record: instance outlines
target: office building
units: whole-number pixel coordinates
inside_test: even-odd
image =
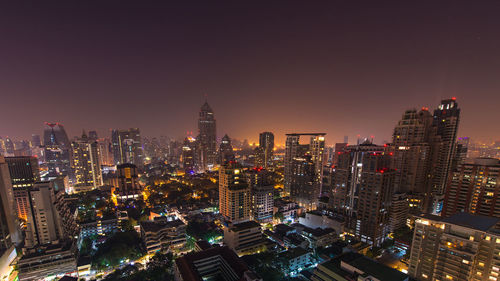
[[[481,281],[498,280],[500,272],[500,235],[499,228],[500,218],[483,216],[466,213],[458,213],[446,218],[430,215],[417,216],[412,244],[408,271],[410,276],[418,280],[468,280]]]
[[[44,132],[44,149],[45,159],[48,169],[48,177],[53,178],[59,176],[68,176],[73,180],[73,176],[71,170],[71,145],[63,125],[59,123],[47,123],[46,121]]]
[[[226,133],[222,139],[220,144],[219,151],[219,162],[222,166],[223,165],[227,163],[235,161],[235,157],[232,144],[231,145],[231,140]]]
[[[460,165],[457,170],[453,172],[451,180],[448,185],[446,190],[442,215],[447,217],[460,212],[467,212],[480,215],[489,216],[500,217],[500,201],[497,199],[500,198],[500,160],[493,158],[474,158]]]
[[[112,166],[116,165],[114,163],[113,148],[111,140],[108,138],[99,138],[97,140],[99,155],[99,163],[103,166]]]
[[[32,148],[39,147],[42,145],[40,135],[36,134],[32,134],[32,138],[30,147]]]
[[[308,210],[316,209],[319,196],[321,193],[324,156],[325,137],[325,133],[301,134],[297,134],[287,134],[285,154],[284,165],[284,184],[285,194],[289,194],[291,198],[301,206]],[[304,136],[309,137],[309,143],[301,144],[299,139]]]
[[[103,184],[102,177],[101,167],[99,159],[99,151],[97,142],[95,139],[89,138],[83,131],[81,138],[77,138],[71,143],[72,151],[72,166],[75,178],[74,185],[75,191],[87,191],[91,189],[94,189]]]
[[[140,132],[139,128],[131,128],[127,130],[113,130],[111,139],[113,151],[114,159],[116,165],[127,163],[133,164],[140,167],[143,165],[143,151]]]
[[[216,122],[213,111],[206,101],[201,108],[199,113],[198,126],[199,134],[197,138],[199,142],[200,149],[199,153],[200,153],[201,168],[204,170],[210,170],[216,164],[217,154],[216,126]]]
[[[261,132],[259,136],[259,147],[262,151],[262,159],[263,167],[266,168],[273,165],[273,161],[274,139],[274,134],[271,132]]]
[[[214,247],[202,251],[194,252],[185,255],[176,259],[174,269],[174,281],[198,281],[209,280],[232,281],[238,281],[242,280],[249,281],[263,281],[256,274],[249,270],[247,266],[236,254],[236,253],[227,247]]]
[[[244,174],[240,166],[234,163],[230,163],[220,167],[219,172],[219,210],[226,220],[235,223],[246,221],[250,220],[251,198],[251,189]]]
[[[143,197],[142,193],[143,189],[139,182],[137,167],[133,164],[125,163],[127,164],[118,165],[113,180],[113,185],[115,189],[114,193],[119,201],[125,201],[131,199],[137,200]]]
[[[334,175],[334,187],[330,192],[330,208],[346,217],[346,230],[363,242],[378,246],[385,240],[387,235],[390,231],[389,216],[389,211],[391,204],[395,171],[390,168],[391,156],[384,153],[384,147],[372,144],[368,141],[358,145],[348,146],[345,152],[339,155],[338,164],[335,168]]]

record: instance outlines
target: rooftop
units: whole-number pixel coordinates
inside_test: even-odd
[[[442,222],[453,224],[475,229],[483,231],[489,231],[494,229],[496,225],[500,222],[500,218],[486,216],[470,214],[470,213],[461,212],[453,215],[447,218],[442,219]]]
[[[245,222],[232,225],[230,228],[232,231],[236,231],[236,232],[244,230],[253,228],[260,227],[261,225],[255,221],[249,221]]]
[[[399,281],[408,280],[408,276],[405,274],[395,269],[388,267],[377,262],[362,255],[357,253],[350,252],[341,255],[335,258],[321,264],[321,265],[334,272],[342,276],[355,276],[356,274],[347,270],[342,268],[341,263],[343,262],[348,264],[363,272],[362,276],[372,276],[380,280],[384,280]]]
[[[163,222],[153,221],[149,221],[141,222],[140,224],[142,229],[146,232],[156,232],[163,229],[173,227],[177,227],[185,224],[180,220],[174,220],[172,221]]]
[[[203,276],[199,272],[195,264],[196,261],[213,257],[219,256],[225,260],[235,274],[241,278],[248,269],[247,265],[238,257],[236,253],[226,246],[224,247],[216,247],[208,249],[203,251],[197,252],[193,252],[176,259],[175,263],[181,275],[183,280],[198,281],[203,281]]]

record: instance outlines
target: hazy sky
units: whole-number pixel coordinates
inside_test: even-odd
[[[423,107],[435,108],[441,99],[456,96],[462,112],[459,135],[486,140],[500,139],[500,2],[496,1],[432,1],[180,1],[102,1],[16,2],[15,7],[0,3],[0,135],[26,139],[33,133],[41,133],[44,121],[63,123],[71,137],[85,130],[97,129],[102,136],[111,128],[139,127],[144,135],[181,137],[188,131],[196,131],[198,111],[206,96],[216,115],[219,140],[225,132],[231,137],[256,141],[260,131],[273,131],[279,143],[287,132],[326,131],[329,144],[342,140],[345,134],[351,138],[374,135],[377,142],[389,140],[394,126],[405,109]]]

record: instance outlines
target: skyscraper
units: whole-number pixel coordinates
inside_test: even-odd
[[[231,142],[231,140],[226,133],[222,139],[219,150],[219,162],[222,166],[224,164],[235,160],[235,156]]]
[[[69,139],[62,124],[58,123],[49,123],[45,122],[44,139],[45,158],[48,168],[48,177],[56,177],[62,175],[72,178],[71,167],[71,161],[70,163],[71,156],[70,152],[71,146]]]
[[[447,182],[452,171],[452,163],[456,153],[456,143],[460,112],[456,98],[452,98],[450,99],[442,100],[441,103],[434,112],[433,118],[433,125],[436,129],[436,133],[440,138],[440,145],[439,149],[434,149],[431,164],[432,175],[430,189],[432,193],[434,200],[431,211],[435,213],[439,213],[441,208],[445,189]]]
[[[262,150],[263,154],[263,157],[262,162],[264,163],[264,167],[266,168],[272,165],[272,161],[274,145],[274,134],[271,132],[264,132],[259,134],[259,146]]]
[[[334,170],[334,186],[330,193],[330,208],[345,216],[346,220],[346,230],[359,239],[364,242],[378,246],[385,240],[387,235],[390,231],[390,225],[389,210],[393,194],[393,184],[395,172],[390,166],[390,155],[384,154],[384,146],[377,146],[367,141],[359,145],[348,146],[339,156],[337,165]]]
[[[216,144],[217,146],[216,135],[216,122],[213,111],[206,101],[201,108],[199,113],[198,126],[199,134],[197,140],[199,141],[200,149],[200,153],[201,165],[203,170],[207,170],[211,168],[216,163],[217,155],[217,151]]]
[[[72,160],[73,164],[72,166],[75,177],[75,183],[74,185],[75,191],[82,191],[98,187],[102,185],[102,178],[101,167],[99,159],[99,153],[97,140],[89,138],[83,131],[81,138],[77,138],[71,143],[73,156]]]
[[[238,223],[250,220],[251,195],[251,189],[241,168],[236,163],[232,163],[221,166],[219,170],[219,210],[225,219],[233,223]]]
[[[442,216],[448,217],[460,212],[467,212],[480,215],[500,217],[500,160],[492,158],[476,158],[460,165],[457,170],[452,173],[452,177],[447,187],[445,194]]]
[[[36,134],[32,134],[31,146],[32,148],[35,147],[40,147],[41,145],[41,140],[40,135]]]
[[[126,163],[130,163],[134,164],[140,168],[143,164],[143,151],[140,132],[139,128],[131,128],[127,130],[112,130],[112,143],[114,159],[116,165]]]
[[[322,187],[322,180],[324,156],[325,133],[301,134],[295,134],[287,134],[285,155],[284,164],[284,183],[285,193],[290,195],[291,199],[298,203],[301,206],[309,210],[316,209],[318,200]],[[305,144],[300,143],[300,136],[310,136],[309,143]]]

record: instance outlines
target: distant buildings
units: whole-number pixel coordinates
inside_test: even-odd
[[[235,157],[232,144],[231,145],[231,140],[227,134],[222,138],[219,149],[219,158],[218,162],[222,165],[233,161],[235,160]]]
[[[274,134],[271,132],[264,132],[259,134],[259,148],[261,149],[262,153],[261,158],[262,156],[261,162],[263,163],[263,167],[266,168],[270,166],[272,166],[272,161],[274,146]]]
[[[199,165],[199,150],[198,143],[195,138],[190,137],[186,137],[184,140],[182,148],[181,162],[185,172],[189,174],[192,174],[198,171]]]
[[[89,138],[83,131],[81,138],[77,138],[71,143],[72,151],[72,166],[75,178],[74,185],[75,191],[87,191],[91,189],[94,189],[103,184],[98,144],[96,140],[92,138]]]
[[[113,130],[112,132],[111,139],[115,164],[117,165],[127,163],[133,164],[137,166],[143,166],[143,151],[140,132],[139,128],[131,128],[127,130]]]
[[[285,154],[284,165],[284,185],[285,193],[290,195],[290,198],[306,209],[311,210],[316,209],[319,196],[321,191],[322,185],[323,160],[325,142],[324,133],[316,133],[314,134],[287,134]],[[310,136],[310,141],[306,144],[300,144],[300,136]]]
[[[492,158],[474,158],[462,164],[452,173],[452,177],[446,189],[445,197],[442,215],[447,217],[460,212],[468,212],[474,214],[488,216],[500,217],[500,160]]]
[[[71,144],[64,128],[62,124],[58,123],[45,123],[44,136],[44,147],[45,159],[48,169],[48,178],[54,178],[58,176],[67,176],[71,179],[74,179],[71,170]]]
[[[198,126],[199,134],[197,138],[199,142],[200,150],[200,158],[201,168],[204,170],[209,170],[216,164],[217,154],[216,126],[216,122],[213,111],[206,101],[201,108],[199,113]]]
[[[416,219],[408,272],[410,276],[419,280],[498,280],[500,272],[500,233],[498,227],[500,222],[500,218],[482,216],[465,213],[457,213],[448,218],[443,218],[431,215],[423,215]]]

